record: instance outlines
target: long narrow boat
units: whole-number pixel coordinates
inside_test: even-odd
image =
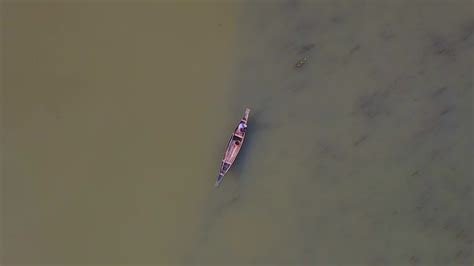
[[[223,180],[224,175],[227,173],[234,162],[240,150],[245,138],[246,131],[241,131],[239,125],[243,125],[246,129],[250,110],[251,109],[246,108],[245,112],[242,118],[235,129],[231,136],[226,149],[223,160],[222,160],[218,176],[215,183],[215,186],[218,187]]]

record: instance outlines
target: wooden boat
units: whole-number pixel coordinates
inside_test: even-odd
[[[245,138],[246,130],[242,131],[239,127],[240,124],[243,124],[246,129],[250,110],[251,109],[246,108],[245,112],[242,118],[235,129],[231,136],[226,149],[223,160],[222,160],[218,176],[215,183],[215,186],[218,187],[223,180],[224,175],[227,173],[234,162],[240,150]]]

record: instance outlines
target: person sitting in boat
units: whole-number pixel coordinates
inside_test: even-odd
[[[241,136],[239,137],[243,137],[243,136],[245,132],[247,127],[246,123],[242,122],[240,122],[237,129],[236,135]]]

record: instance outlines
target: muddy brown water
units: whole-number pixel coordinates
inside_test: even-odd
[[[2,2],[2,53],[1,232],[2,264],[48,264],[273,265],[471,265],[473,260],[474,214],[471,205],[473,201],[472,80],[474,41],[474,19],[471,1],[356,1],[166,2],[121,3],[103,2]],[[248,136],[238,159],[218,190],[213,186],[226,141],[247,106],[251,108]]]

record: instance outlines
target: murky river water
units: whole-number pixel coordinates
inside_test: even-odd
[[[329,1],[241,2],[196,2],[100,3],[86,2],[16,3],[12,1],[2,4],[2,194],[2,263],[7,264],[150,264],[173,265],[193,264],[240,265],[471,265],[473,260],[474,218],[473,208],[472,71],[474,44],[474,19],[471,1]],[[251,108],[248,137],[238,160],[218,190],[213,185],[228,136],[247,106]]]

